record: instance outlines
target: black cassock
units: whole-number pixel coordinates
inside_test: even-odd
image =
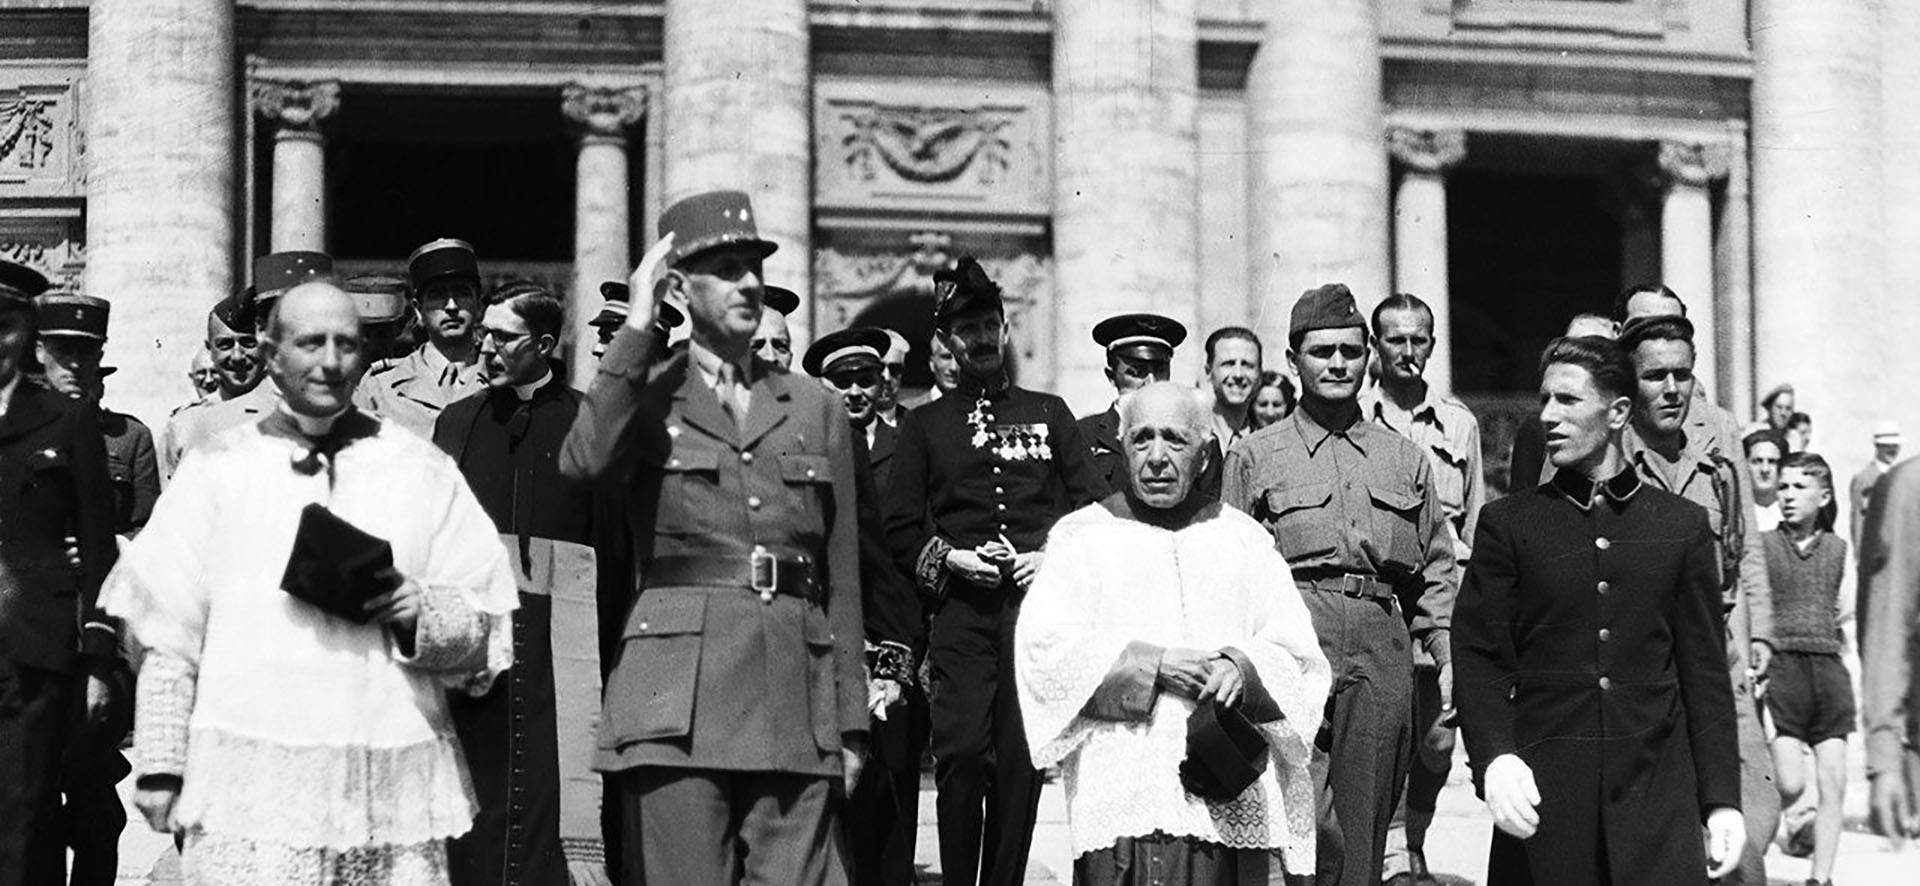
[[[1494,831],[1488,884],[1705,883],[1707,873],[1701,826],[1711,807],[1739,805],[1739,777],[1734,714],[1722,636],[1714,543],[1703,508],[1641,482],[1629,469],[1598,487],[1571,471],[1560,471],[1553,482],[1487,504],[1453,618],[1455,695],[1477,786],[1493,758],[1515,753],[1531,767],[1541,798],[1538,832],[1525,842]]]

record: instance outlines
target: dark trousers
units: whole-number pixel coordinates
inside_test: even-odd
[[[1414,675],[1413,751],[1405,793],[1391,824],[1388,848],[1383,873],[1387,877],[1410,871],[1408,853],[1424,853],[1425,838],[1435,814],[1438,796],[1445,787],[1452,765],[1451,755],[1437,755],[1420,747],[1428,728],[1439,719],[1441,703],[1437,667],[1416,667]]]
[[[1018,706],[1012,659],[1013,631],[1018,609],[1010,581],[995,590],[958,586],[932,619],[930,639],[932,751],[934,755],[942,880],[948,886],[1018,886],[1024,879],[1042,783],[1031,763]]]
[[[69,730],[71,675],[22,666],[0,659],[0,886],[63,886],[65,877],[65,845],[61,825],[60,796],[61,750]]]
[[[692,886],[844,886],[848,881],[833,831],[834,778],[822,776],[640,767],[624,773],[622,812],[631,829],[624,862],[623,881]]]
[[[1334,678],[1321,735],[1315,744],[1320,795],[1317,883],[1321,886],[1379,886],[1389,827],[1407,779],[1411,741],[1413,667],[1408,630],[1394,601],[1362,599],[1302,587],[1301,592]]]
[[[854,886],[911,886],[915,878],[914,854],[917,837],[920,760],[928,739],[929,728],[926,696],[916,687],[907,687],[902,703],[888,710],[888,719],[872,721],[871,745],[873,753],[842,817],[849,848]]]

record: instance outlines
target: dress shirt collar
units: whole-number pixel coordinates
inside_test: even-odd
[[[1403,414],[1397,405],[1387,393],[1383,385],[1375,385],[1362,396],[1363,415],[1390,428],[1394,427],[1394,423],[1388,420],[1390,414]],[[1403,411],[1412,421],[1429,423],[1444,433],[1446,429],[1439,407],[1437,391],[1433,385],[1426,384],[1422,399],[1411,408]]]
[[[1329,439],[1336,437],[1345,441],[1355,450],[1365,456],[1366,451],[1359,437],[1365,433],[1366,420],[1364,414],[1349,427],[1341,431],[1330,430],[1323,427],[1311,417],[1305,408],[1296,408],[1289,418],[1307,449],[1309,456],[1317,456],[1319,448]]]
[[[526,384],[514,385],[513,390],[520,402],[527,402],[532,400],[536,392],[553,380],[554,376],[550,368],[543,371],[542,375],[534,381]]]
[[[1691,475],[1698,472],[1713,473],[1714,459],[1705,442],[1711,439],[1705,433],[1692,433],[1683,425],[1680,431],[1681,443],[1677,459],[1669,460],[1630,424],[1622,434],[1622,447],[1631,467],[1637,467],[1650,479],[1656,479],[1670,491],[1678,493],[1687,486]]]
[[[896,404],[894,408],[882,411],[876,410],[876,417],[890,427],[897,428],[899,419],[900,407]]]
[[[986,379],[978,379],[964,372],[959,374],[957,380],[956,393],[969,398],[995,398],[1011,387],[1010,380],[1004,370]]]
[[[1643,485],[1640,474],[1630,466],[1623,466],[1621,470],[1603,483],[1597,483],[1578,471],[1566,469],[1556,471],[1550,485],[1584,511],[1589,510],[1600,497],[1612,500],[1617,506],[1626,504]]]
[[[715,353],[696,340],[688,339],[688,351],[690,359],[702,376],[709,388],[717,387],[720,381],[721,367],[725,362]],[[751,377],[748,371],[751,365],[750,357],[744,357],[733,363],[735,382],[744,387],[751,385]]]

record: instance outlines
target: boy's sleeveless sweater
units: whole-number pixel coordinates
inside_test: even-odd
[[[1774,644],[1777,651],[1834,654],[1842,653],[1837,602],[1846,562],[1847,544],[1831,532],[1822,531],[1805,552],[1798,549],[1783,526],[1762,535],[1772,593],[1774,612]]]

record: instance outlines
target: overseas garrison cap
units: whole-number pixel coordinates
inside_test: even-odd
[[[72,293],[52,293],[40,296],[35,301],[37,331],[39,335],[90,339],[102,342],[106,342],[109,316],[109,303],[102,298]]]
[[[836,369],[866,367],[879,368],[890,343],[885,331],[872,327],[852,327],[828,334],[816,340],[807,350],[802,359],[802,367],[810,376],[821,377]]]
[[[1001,287],[990,278],[976,259],[970,255],[960,257],[953,268],[937,271],[933,276],[936,300],[934,318],[936,328],[943,328],[960,314],[984,309],[1005,313]]]
[[[345,281],[342,287],[353,299],[357,312],[364,323],[377,324],[398,322],[405,318],[409,305],[409,288],[406,279],[390,275],[358,275]]]
[[[1170,357],[1173,350],[1186,339],[1187,331],[1182,324],[1165,316],[1149,313],[1130,313],[1113,316],[1101,321],[1093,327],[1092,338],[1109,352],[1144,359],[1165,359]]]
[[[240,292],[224,298],[213,307],[210,314],[231,330],[251,332],[254,326],[253,306],[254,302],[252,286]]]
[[[798,294],[790,290],[779,286],[765,285],[763,289],[763,305],[777,311],[783,315],[790,316],[798,309],[800,300]]]
[[[1365,328],[1366,320],[1359,311],[1352,293],[1345,284],[1331,283],[1304,292],[1294,306],[1290,317],[1289,338],[1311,331],[1326,329]]]
[[[676,202],[662,213],[657,229],[661,238],[670,233],[675,234],[675,242],[665,261],[671,267],[700,252],[717,247],[738,244],[754,248],[764,257],[777,251],[777,244],[760,238],[749,198],[743,191],[723,190],[696,194]]]
[[[446,278],[466,279],[479,288],[481,281],[477,258],[473,247],[465,241],[449,238],[440,238],[423,245],[413,251],[408,260],[408,274],[416,292],[423,292],[429,283]]]
[[[0,308],[7,307],[27,308],[33,306],[33,300],[47,290],[50,284],[46,277],[34,269],[12,261],[0,260]]]
[[[601,284],[600,289],[604,302],[601,312],[589,321],[589,325],[600,328],[614,328],[625,323],[630,313],[630,286],[624,282],[608,281]],[[656,316],[656,322],[668,329],[676,328],[685,322],[685,315],[680,307],[669,301],[661,301]]]
[[[334,268],[331,257],[323,253],[312,251],[281,251],[260,256],[253,262],[253,301],[257,308],[283,295],[286,290],[314,278],[331,274]]]

